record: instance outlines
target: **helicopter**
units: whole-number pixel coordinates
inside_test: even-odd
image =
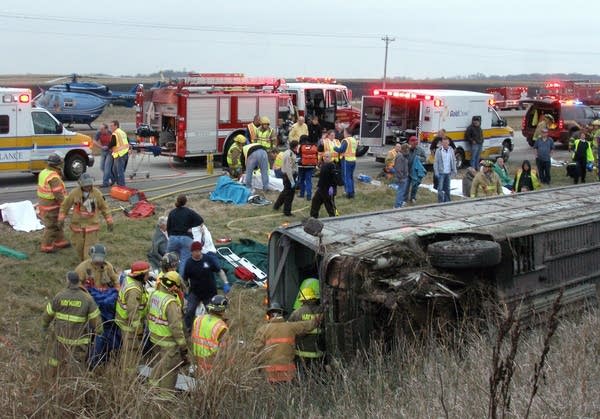
[[[40,88],[41,92],[34,98],[36,106],[44,108],[50,112],[61,122],[70,126],[74,124],[88,124],[92,130],[92,122],[98,118],[108,104],[131,107],[134,105],[136,84],[129,92],[122,92],[112,91],[105,85],[93,82],[80,82],[77,73],[70,76],[57,78],[46,82],[49,84],[70,78],[69,82],[53,85],[47,89]]]

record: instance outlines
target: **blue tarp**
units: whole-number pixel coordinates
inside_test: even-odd
[[[215,201],[219,201],[227,203],[233,203],[237,205],[241,205],[246,204],[251,193],[251,191],[243,185],[233,180],[227,176],[220,176],[214,191],[209,196],[210,200]]]
[[[95,338],[94,344],[90,354],[90,366],[94,368],[108,360],[112,352],[120,347],[121,341],[120,328],[114,323],[116,302],[118,297],[118,292],[117,288],[98,289],[91,286],[88,290],[90,294],[94,299],[100,311],[104,328],[103,334]]]

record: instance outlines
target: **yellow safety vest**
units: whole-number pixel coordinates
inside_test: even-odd
[[[129,149],[129,144],[126,133],[122,129],[118,128],[112,133],[116,138],[116,144],[112,150],[112,157],[116,159],[123,156],[128,153]]]
[[[173,303],[180,305],[179,300],[174,296],[163,291],[164,290],[157,289],[150,295],[149,300],[150,303],[147,317],[148,323],[148,328],[150,332],[150,341],[154,344],[165,347],[174,347],[176,344],[171,330],[169,326],[166,311],[168,304]]]
[[[284,158],[284,153],[286,152],[279,152],[276,157],[274,161],[273,168],[274,170],[283,168],[282,167]]]
[[[270,150],[273,146],[271,140],[271,136],[273,132],[273,128],[269,128],[269,129],[265,131],[261,130],[256,130],[256,143],[261,145],[267,149],[268,150]]]
[[[347,147],[345,152],[344,153],[344,159],[347,161],[356,161],[356,157],[357,141],[355,137],[350,136],[344,139],[347,141]]]
[[[324,152],[329,152],[331,156],[331,161],[335,162],[339,161],[339,155],[335,150],[334,152],[334,147],[339,146],[339,144],[337,144],[338,140],[332,140],[328,138],[323,139]]]
[[[216,354],[219,348],[219,336],[228,328],[225,322],[219,317],[209,314],[198,316],[194,321],[191,335],[192,347],[192,351],[195,357],[202,358],[207,358]]]
[[[49,182],[53,179],[59,179],[61,183],[61,187],[58,191],[59,191],[66,195],[66,191],[64,183],[63,183],[60,175],[55,171],[46,167],[39,175],[38,179],[37,196],[42,199],[49,200],[55,200],[54,192],[58,192],[52,189]]]
[[[143,331],[141,327],[141,319],[145,316],[148,299],[148,295],[145,289],[141,283],[128,276],[127,276],[122,287],[119,291],[118,297],[115,309],[115,322],[119,327],[122,330],[126,332],[135,332],[140,335]],[[129,321],[126,301],[127,293],[134,289],[139,289],[141,292],[141,300],[137,310],[140,316],[129,325]]]
[[[242,150],[238,145],[234,144],[229,149],[227,155],[227,163],[230,168],[234,169],[241,166],[241,154]],[[236,165],[234,165],[232,157],[232,152],[236,151],[237,150],[241,151],[240,152],[240,156],[239,157]]]

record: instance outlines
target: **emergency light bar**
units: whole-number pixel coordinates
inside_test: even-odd
[[[190,73],[188,77],[183,78],[183,84],[191,86],[207,86],[248,87],[279,86],[285,83],[284,79],[273,77],[246,77],[241,73]]]
[[[376,96],[386,96],[390,97],[410,99],[425,100],[429,101],[433,100],[435,107],[439,107],[443,106],[443,100],[431,95],[419,94],[412,92],[408,91],[394,90],[387,90],[376,89],[372,92]]]

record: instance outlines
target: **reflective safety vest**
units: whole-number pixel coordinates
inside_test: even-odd
[[[338,162],[339,160],[339,154],[333,148],[339,146],[339,141],[337,140],[332,140],[328,138],[323,139],[324,152],[329,152],[331,156],[331,161],[334,162]]]
[[[345,152],[344,153],[344,159],[347,161],[356,161],[356,152],[358,143],[355,137],[350,136],[343,139],[348,142],[347,143],[347,147]]]
[[[254,122],[252,122],[247,125],[249,136],[249,138],[250,142],[254,142],[256,140],[257,136],[257,128],[255,124],[254,126]]]
[[[281,169],[283,164],[284,156],[284,151],[278,153],[274,161],[273,168],[273,170]]]
[[[241,167],[241,158],[242,150],[236,143],[229,148],[227,155],[227,163],[229,168],[234,169],[240,167]],[[234,164],[233,157],[234,153],[238,153],[237,160],[236,164],[235,162]]]
[[[197,317],[194,321],[191,335],[193,355],[198,359],[199,366],[205,369],[210,369],[211,365],[208,359],[216,355],[219,348],[219,337],[229,328],[226,324],[220,317],[209,314],[205,314]]]
[[[37,196],[41,199],[49,200],[50,202],[55,200],[54,192],[60,192],[64,195],[66,195],[66,189],[64,184],[59,173],[52,169],[46,168],[39,175],[38,179]],[[60,182],[60,186],[53,189],[50,184],[50,181],[57,178]],[[52,207],[58,208],[61,205],[58,203]],[[51,209],[49,205],[44,208],[47,210]]]
[[[180,306],[179,300],[174,296],[162,290],[158,289],[149,296],[149,308],[147,317],[148,323],[148,328],[150,332],[150,339],[153,344],[165,347],[173,347],[177,345],[173,337],[173,335],[168,322],[166,309],[169,303],[174,303]]]
[[[268,150],[270,150],[274,145],[271,140],[271,136],[273,132],[273,128],[270,128],[265,131],[261,130],[260,129],[256,131],[256,143],[261,145],[267,149]]]
[[[537,190],[541,188],[541,184],[537,175],[537,171],[533,169],[530,169],[530,175],[532,182],[533,190]],[[517,192],[520,185],[521,176],[524,170],[520,169],[519,169],[516,175],[515,184],[515,188],[513,189]]]
[[[296,355],[300,357],[307,358],[319,358],[324,356],[324,353],[317,348],[317,341],[318,337],[322,332],[320,327],[316,327],[307,333],[307,335],[301,338],[297,344]],[[319,316],[317,313],[304,313],[301,317],[301,321],[313,320]],[[310,340],[315,347],[314,351],[309,350],[302,344],[304,339]]]
[[[129,149],[129,144],[127,136],[125,132],[122,129],[118,128],[112,133],[116,138],[116,144],[112,150],[112,157],[116,159],[123,156],[128,153]]]
[[[593,162],[594,158],[591,143],[586,141],[585,143],[586,151],[586,161],[589,162]],[[582,140],[577,138],[574,142],[573,147],[572,158],[574,161],[576,153],[576,152],[579,145]]]
[[[91,313],[83,315],[72,313],[64,313],[59,311],[55,311],[52,306],[52,302],[49,302],[46,308],[46,312],[48,316],[54,317],[56,323],[55,330],[66,330],[81,329],[82,334],[78,337],[67,337],[60,334],[56,333],[56,340],[65,345],[73,346],[90,344],[91,335],[85,332],[84,326],[87,322],[100,317],[100,310],[96,307]],[[62,307],[83,307],[86,305],[79,299],[65,299],[60,301]]]
[[[137,334],[142,334],[143,330],[142,325],[142,319],[144,318],[147,309],[148,295],[143,285],[139,282],[128,276],[127,276],[119,292],[115,310],[115,322],[119,327],[122,330],[126,332],[134,332]],[[130,323],[127,308],[127,293],[137,288],[141,294],[141,300],[137,308],[138,313],[135,319]]]
[[[395,159],[398,153],[395,148],[390,150],[386,156],[385,161],[385,168],[386,170],[390,170],[394,167]]]

